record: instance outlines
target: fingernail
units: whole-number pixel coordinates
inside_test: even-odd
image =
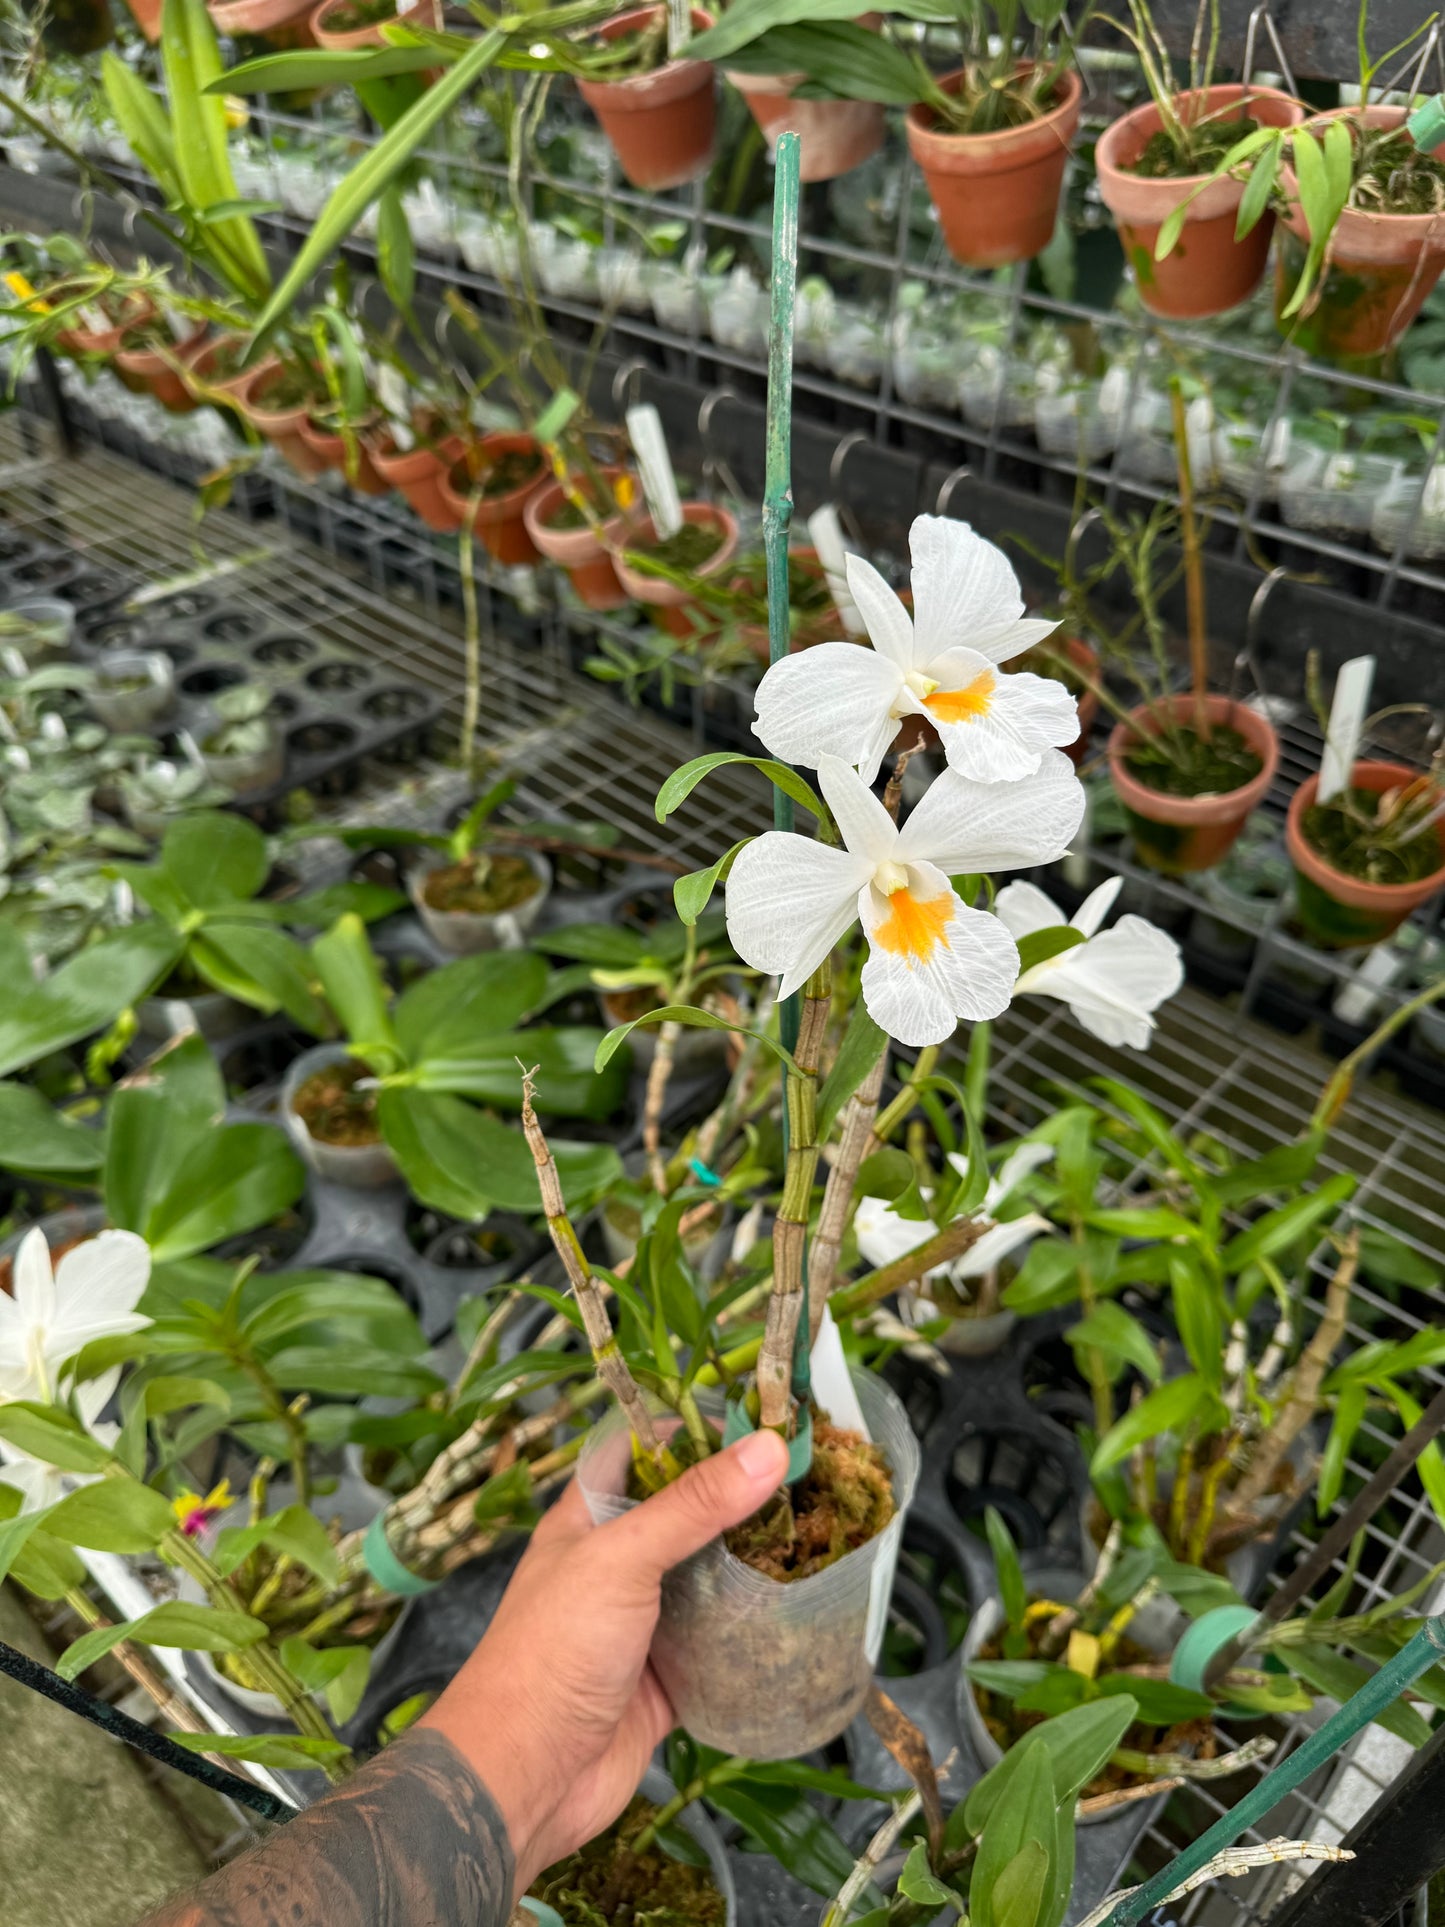
[[[746,1434],[733,1448],[736,1461],[751,1480],[759,1483],[778,1484],[786,1468],[787,1452],[784,1443],[775,1432],[765,1430]]]

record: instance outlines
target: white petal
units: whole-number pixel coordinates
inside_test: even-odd
[[[37,1225],[25,1234],[15,1255],[12,1277],[13,1297],[21,1324],[28,1330],[48,1328],[55,1316],[56,1294],[48,1245],[44,1231]]]
[[[749,844],[736,859],[725,890],[728,937],[740,957],[757,969],[782,976],[790,990],[814,971],[855,920],[857,892],[872,869],[866,860],[791,833],[768,832]]]
[[[98,1425],[99,1417],[113,1395],[120,1380],[120,1367],[116,1366],[94,1379],[82,1383],[76,1390],[76,1403],[82,1422],[97,1436],[115,1428]]]
[[[969,633],[969,646],[996,664],[1008,662],[1046,639],[1060,627],[1059,620],[1025,617]]]
[[[1063,927],[1066,921],[1062,912],[1041,888],[1026,881],[1013,881],[998,892],[994,906],[995,912],[1017,940],[1040,930]]]
[[[0,1482],[20,1491],[22,1495],[21,1513],[40,1511],[63,1497],[64,1489],[61,1473],[46,1465],[26,1458],[16,1458],[0,1463]]]
[[[830,642],[794,653],[768,668],[756,690],[754,732],[772,755],[816,769],[821,756],[832,755],[856,766],[872,757],[883,724],[888,725],[877,757],[897,732],[898,722],[890,713],[902,685],[902,673],[895,663],[872,649],[848,642]]]
[[[1016,1251],[1025,1246],[1040,1232],[1050,1228],[1050,1220],[1037,1214],[1030,1214],[992,1227],[957,1262],[953,1274],[959,1281],[985,1276]]]
[[[866,1196],[859,1200],[854,1219],[854,1229],[860,1254],[871,1266],[880,1267],[906,1255],[934,1235],[935,1228],[930,1220],[905,1220],[883,1199]]]
[[[1015,783],[982,785],[949,768],[936,779],[907,819],[898,841],[899,861],[928,861],[950,874],[1028,868],[1062,857],[1081,823],[1085,792],[1069,759],[1057,750],[1045,754],[1036,773]]]
[[[63,1255],[55,1271],[56,1308],[53,1334],[57,1342],[71,1331],[84,1329],[92,1335],[96,1326],[133,1330],[136,1326],[128,1321],[149,1282],[151,1253],[144,1239],[126,1230],[105,1230]],[[64,1355],[70,1355],[80,1347],[73,1344]]]
[[[1070,921],[1073,928],[1082,932],[1087,939],[1098,932],[1108,915],[1123,885],[1123,876],[1114,876],[1105,880],[1088,896]]]
[[[847,586],[866,628],[874,649],[904,673],[912,668],[915,654],[914,625],[903,603],[875,568],[862,557],[849,553],[846,563]]]
[[[899,907],[870,886],[860,894],[860,911],[871,949],[860,980],[865,1004],[878,1025],[902,1043],[921,1046],[941,1042],[953,1034],[960,1017],[975,1021],[996,1017],[1008,1006],[1017,969],[1017,946],[996,917],[967,907],[955,896],[942,872],[925,863],[910,864],[910,894],[916,902],[935,906],[942,895],[948,897],[948,919],[934,927],[932,940],[912,950],[899,942]]]
[[[917,516],[910,529],[911,579],[918,658],[922,661],[954,644],[974,644],[975,635],[997,630],[1021,617],[1024,605],[1015,572],[1001,549],[976,533],[968,524],[942,516]]]
[[[942,686],[927,699],[928,713],[936,725],[950,766],[974,781],[987,784],[1008,783],[1033,774],[1050,748],[1070,746],[1079,736],[1077,703],[1063,685],[1025,672],[1010,675],[989,667],[981,655],[958,649],[930,670]],[[945,701],[948,690],[965,692],[965,701],[952,712]]]
[[[1054,959],[1057,966],[1041,991],[1067,1002],[1075,1019],[1090,1033],[1109,1045],[1146,1049],[1153,1027],[1152,1011],[1180,989],[1185,975],[1176,941],[1146,920],[1129,914],[1114,927]]]
[[[991,1212],[1007,1200],[1018,1186],[1053,1157],[1055,1146],[1035,1140],[1025,1142],[1009,1155],[1000,1166],[990,1185],[984,1208]]]
[[[899,841],[898,830],[887,810],[855,769],[837,757],[824,756],[817,765],[819,785],[849,852],[868,861],[871,867],[892,858]]]

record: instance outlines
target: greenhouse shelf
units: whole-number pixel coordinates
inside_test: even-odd
[[[189,494],[129,459],[97,446],[72,459],[57,451],[52,429],[21,413],[0,424],[0,509],[6,529],[77,550],[92,570],[154,593],[205,593],[212,584],[267,623],[307,624],[340,651],[408,678],[432,693],[449,730],[460,717],[464,644],[449,553],[397,517],[271,476],[247,484],[262,523],[233,510],[212,511],[196,531]],[[659,782],[693,747],[686,732],[653,715],[626,707],[572,668],[565,612],[523,608],[498,583],[482,583],[482,750],[518,778],[515,814],[606,818],[624,843],[650,859],[699,865],[769,820],[767,786],[754,770],[722,771],[704,803],[694,796],[661,833],[651,807]],[[1334,1063],[1303,1042],[1281,1036],[1192,987],[1163,1011],[1150,1053],[1125,1057],[1091,1042],[1062,1010],[1035,1004],[1013,1009],[997,1026],[991,1123],[1010,1132],[1029,1128],[1064,1094],[1098,1096],[1089,1079],[1125,1074],[1180,1132],[1248,1158],[1295,1138],[1306,1126]],[[1359,1224],[1388,1232],[1437,1269],[1445,1267],[1445,1120],[1376,1079],[1361,1081],[1321,1160],[1321,1171],[1350,1170],[1360,1179],[1351,1213]],[[1445,1554],[1445,1540],[1413,1475],[1370,1523],[1357,1587],[1362,1606],[1400,1591]],[[1270,1817],[1270,1830],[1335,1839],[1403,1761],[1373,1728],[1357,1747]],[[368,767],[355,794],[317,800],[318,822],[365,818],[434,823],[460,792],[457,774],[425,754],[407,768]],[[1366,1283],[1357,1290],[1353,1338],[1403,1337],[1441,1320],[1440,1290]],[[1134,1862],[1152,1870],[1239,1795],[1233,1780],[1176,1793],[1135,1851]],[[1175,1914],[1181,1922],[1259,1922],[1287,1876],[1276,1870],[1195,1893]],[[1031,1397],[1047,1399],[1054,1386],[1046,1342],[1031,1351],[1024,1384]],[[383,586],[386,545],[411,559],[406,591]],[[1297,1744],[1306,1729],[1298,1719],[1277,1726],[1281,1752]],[[1133,1198],[1155,1181],[1144,1163],[1120,1187]],[[1367,1423],[1359,1440],[1376,1454],[1390,1441]],[[1368,1465],[1352,1458],[1344,1498],[1368,1475]],[[1324,1248],[1316,1255],[1314,1312],[1327,1274]],[[1289,754],[1302,765],[1312,745],[1297,731]],[[1293,1543],[1308,1546],[1313,1519],[1299,1520]]]

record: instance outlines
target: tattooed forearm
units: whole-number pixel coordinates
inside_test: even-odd
[[[269,1842],[212,1877],[198,1891],[150,1916],[142,1927],[504,1927],[510,1911],[514,1860],[501,1815],[484,1785],[452,1743],[441,1733],[424,1728],[397,1742],[347,1783],[286,1824]]]

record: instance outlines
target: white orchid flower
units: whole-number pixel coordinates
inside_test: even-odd
[[[868,630],[872,649],[845,642],[824,643],[792,655],[769,668],[757,689],[755,732],[773,755],[814,768],[824,754],[840,755],[872,783],[888,749],[910,716],[925,717],[936,726],[950,767],[978,784],[1011,781],[1034,774],[1053,748],[1070,746],[1079,736],[1077,704],[1063,684],[1025,672],[1001,675],[998,667],[1046,638],[1058,624],[1025,617],[1017,577],[1003,552],[960,521],[920,515],[911,528],[913,617],[871,564],[852,554],[847,559],[847,585]]]
[[[933,783],[900,829],[855,770],[834,755],[817,758],[819,783],[843,840],[841,850],[794,833],[768,832],[744,847],[733,865],[726,893],[728,935],[737,954],[756,969],[779,975],[782,998],[801,988],[854,923],[861,919],[871,950],[860,979],[864,1003],[878,1025],[901,1042],[921,1046],[944,1041],[962,1017],[976,1021],[997,1016],[1007,1007],[1018,966],[1014,939],[994,915],[965,906],[950,886],[950,875],[1034,866],[1062,855],[1082,819],[1083,790],[1067,758],[1053,751],[1035,775],[1013,786],[983,786],[948,770]]]
[[[936,1233],[932,1221],[905,1219],[884,1199],[864,1196],[855,1211],[854,1228],[860,1254],[871,1266],[880,1267],[907,1255]],[[956,1285],[986,1276],[1050,1225],[1039,1213],[1028,1212],[1001,1222],[997,1221],[963,1255],[926,1271],[921,1282],[943,1275]],[[1053,1145],[1029,1141],[1015,1150],[992,1177],[977,1214],[991,1221],[1025,1179],[1055,1154]],[[948,1161],[961,1174],[967,1169],[967,1159],[951,1153]]]
[[[1174,939],[1144,918],[1126,913],[1110,931],[1100,929],[1122,886],[1122,878],[1111,878],[1093,891],[1067,926],[1083,935],[1084,940],[1025,970],[1014,987],[1014,995],[1037,994],[1063,1000],[1084,1029],[1108,1045],[1146,1049],[1154,1027],[1154,1011],[1183,986],[1184,971],[1179,948]],[[1035,885],[1016,881],[998,893],[996,912],[1017,940],[1041,930],[1067,927],[1064,913]]]
[[[64,1365],[93,1340],[136,1332],[152,1322],[135,1310],[150,1277],[150,1249],[142,1238],[125,1230],[106,1230],[65,1253],[53,1271],[45,1233],[36,1226],[22,1240],[13,1264],[13,1295],[0,1294],[0,1399],[52,1400]]]
[[[91,1482],[85,1475],[64,1474],[52,1466],[25,1453],[5,1440],[0,1438],[0,1483],[21,1491],[22,1498],[21,1512],[40,1510],[58,1501],[70,1487]],[[82,1423],[93,1438],[106,1447],[113,1447],[121,1429],[115,1422],[101,1422],[99,1416],[113,1395],[120,1378],[120,1366],[80,1385],[75,1389],[74,1402]]]

